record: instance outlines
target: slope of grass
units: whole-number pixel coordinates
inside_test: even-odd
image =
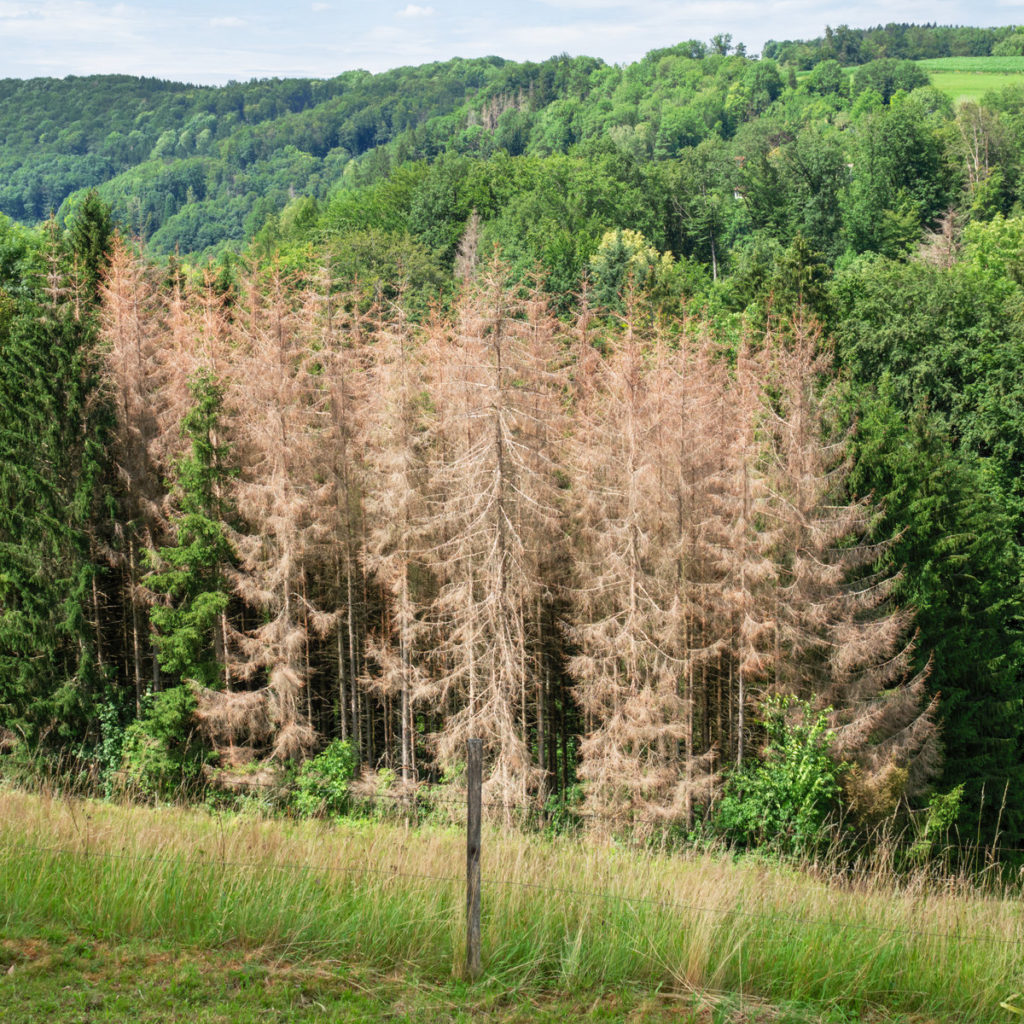
[[[966,100],[979,101],[988,93],[997,92],[1014,83],[1024,84],[1024,73],[1007,73],[961,72],[939,73],[933,72],[930,76],[930,83],[937,89],[949,96],[955,102]]]
[[[959,56],[922,60],[917,62],[925,71],[946,73],[955,72],[997,74],[1024,74],[1024,56],[983,57],[971,56]]]
[[[694,994],[722,993],[775,1007],[810,1007],[801,1020],[900,1019],[900,1015],[967,1024],[1007,1020],[999,1002],[1024,987],[1024,908],[1015,892],[979,893],[952,879],[938,886],[922,875],[897,889],[889,878],[864,874],[841,879],[751,860],[736,863],[712,854],[684,858],[494,831],[484,835],[484,991],[514,1000],[625,989],[659,993],[682,1004]],[[125,808],[94,802],[60,802],[0,790],[0,936],[24,944],[58,927],[88,946],[131,943],[263,962],[355,964],[433,985],[456,984],[464,957],[464,838],[457,829],[413,829],[376,823],[340,823],[335,826],[218,816],[178,809]]]
[[[916,62],[929,74],[930,83],[955,101],[968,100],[979,101],[988,92],[997,91],[1016,83],[1024,84],[1024,57],[964,57],[935,58]]]

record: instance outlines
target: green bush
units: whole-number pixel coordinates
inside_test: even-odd
[[[914,822],[918,833],[908,853],[909,860],[916,864],[926,863],[936,852],[940,843],[949,840],[950,834],[955,828],[960,812],[964,788],[962,782],[946,793],[936,793],[932,795],[923,816],[923,823]]]
[[[763,724],[767,740],[763,760],[751,759],[729,773],[713,824],[714,831],[734,844],[745,847],[765,847],[784,853],[804,853],[821,841],[825,819],[836,803],[840,788],[838,779],[845,766],[832,760],[827,749],[832,737],[827,725],[827,712],[814,713],[807,703],[790,697],[768,699],[763,706]]]
[[[193,792],[202,786],[202,769],[207,753],[194,729],[193,717],[196,705],[195,698],[189,686],[178,686],[150,696],[146,712],[125,729],[121,755],[122,770],[127,786],[142,795],[152,798],[167,798],[182,792]]]
[[[336,740],[317,756],[305,762],[299,772],[293,806],[302,816],[324,816],[344,813],[347,808],[349,782],[354,776],[356,768],[355,754],[350,741]]]
[[[97,704],[97,717],[100,728],[100,741],[96,750],[96,758],[99,768],[99,775],[103,788],[104,796],[109,797],[116,774],[121,767],[125,732],[117,706],[113,701],[109,700]]]
[[[584,797],[583,786],[575,782],[565,790],[551,793],[547,798],[544,805],[544,811],[547,820],[545,830],[548,835],[573,834],[580,830],[581,822],[576,812],[581,808]]]

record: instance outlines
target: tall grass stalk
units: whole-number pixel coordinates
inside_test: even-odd
[[[856,1012],[875,1006],[949,1022],[1005,1021],[999,1002],[1024,986],[1024,909],[1013,887],[978,889],[964,879],[917,876],[898,886],[885,873],[848,876],[819,863],[813,871],[710,853],[681,857],[492,830],[484,832],[484,972],[507,989],[549,987],[569,990],[640,983],[675,992],[719,990],[770,1000],[823,1003]],[[196,948],[237,948],[286,957],[361,961],[437,978],[459,974],[464,957],[464,836],[457,830],[361,822],[332,825],[213,815],[198,810],[133,808],[0,790],[0,928],[9,936],[58,927],[103,940],[143,939]]]

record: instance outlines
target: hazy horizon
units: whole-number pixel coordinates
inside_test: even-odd
[[[561,52],[598,57],[611,64],[634,62],[650,50],[693,38],[705,41],[717,33],[727,33],[757,54],[768,39],[813,38],[822,35],[827,24],[865,28],[894,21],[986,27],[1016,23],[1009,13],[1021,5],[990,1],[971,7],[959,2],[885,4],[871,3],[850,7],[804,0],[780,0],[763,4],[745,0],[673,3],[668,0],[641,0],[628,4],[612,0],[526,0],[517,4],[469,3],[464,0],[397,1],[386,7],[340,2],[312,2],[287,10],[269,0],[225,0],[210,6],[191,0],[128,3],[104,0],[0,0],[0,78],[21,78],[120,73],[204,84],[269,77],[330,77],[358,67],[374,72],[450,58],[495,55],[512,60],[542,60]]]

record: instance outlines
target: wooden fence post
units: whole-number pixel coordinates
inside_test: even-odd
[[[482,739],[470,738],[467,742],[468,754],[467,767],[467,973],[470,979],[475,980],[481,975],[481,868],[480,863],[481,843],[482,791]]]

